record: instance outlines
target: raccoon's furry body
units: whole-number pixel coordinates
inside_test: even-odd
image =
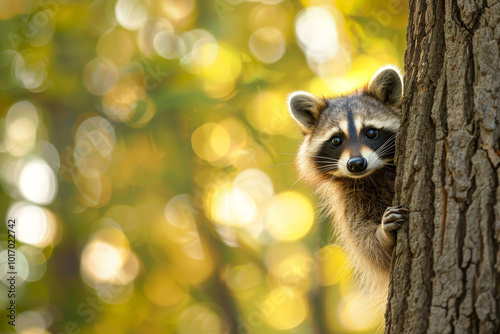
[[[403,207],[391,207],[394,194],[394,181],[396,173],[394,163],[395,139],[400,123],[400,108],[403,86],[400,72],[396,68],[389,66],[380,69],[366,87],[347,95],[331,98],[320,98],[305,92],[296,92],[289,97],[289,110],[305,135],[297,155],[296,166],[300,178],[310,184],[314,185],[325,209],[334,218],[335,230],[339,241],[373,300],[380,302],[386,299],[392,253],[395,242],[394,232],[400,227],[408,210]]]

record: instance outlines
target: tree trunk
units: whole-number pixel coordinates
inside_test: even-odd
[[[499,291],[500,277],[500,205],[497,201],[500,197],[500,112],[498,108],[500,93],[500,63],[499,50],[500,28],[500,1],[485,0],[442,0],[436,1],[410,0],[410,7],[405,65],[405,87],[402,124],[397,144],[398,178],[396,182],[395,205],[406,204],[411,210],[409,222],[398,232],[386,316],[386,333],[500,333]]]

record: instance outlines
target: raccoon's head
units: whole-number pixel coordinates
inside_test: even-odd
[[[385,66],[378,70],[366,87],[347,95],[331,98],[321,98],[306,92],[296,92],[290,95],[288,102],[289,110],[304,134],[304,140],[298,153],[296,163],[300,177],[312,183],[319,182],[325,178],[332,179],[338,177],[363,178],[393,162],[395,149],[395,138],[400,126],[400,110],[403,88],[402,76],[399,70],[392,66]]]

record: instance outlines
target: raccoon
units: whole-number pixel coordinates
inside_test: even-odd
[[[366,86],[349,94],[335,97],[323,98],[301,91],[290,94],[288,101],[289,110],[304,135],[303,140],[296,158],[295,165],[300,179],[314,186],[324,208],[333,218],[337,239],[346,252],[352,265],[375,304],[382,305],[387,296],[392,253],[395,243],[395,233],[406,219],[409,210],[404,206],[391,207],[394,194],[394,182],[396,171],[394,163],[395,141],[400,125],[401,105],[403,89],[402,75],[395,66],[384,66],[377,71]]]

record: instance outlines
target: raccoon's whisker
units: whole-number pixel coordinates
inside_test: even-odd
[[[379,151],[384,149],[388,147],[394,147],[395,145],[395,141],[393,140],[389,140],[385,142],[381,147],[377,149]]]
[[[386,140],[383,145],[382,145],[376,150],[371,153],[370,156],[370,158],[373,153],[377,153],[380,156],[385,154],[389,152],[394,148],[395,144],[395,138],[396,134],[394,134]]]
[[[315,162],[320,164],[320,166],[317,166],[317,169],[322,169],[331,167],[336,168],[338,168],[338,164],[337,163],[327,162]]]
[[[329,165],[331,166],[327,166],[317,169],[321,172],[325,172],[337,169],[337,167],[335,166]]]
[[[372,155],[376,153],[379,156],[384,154],[385,153],[381,151],[385,151],[386,147],[387,146],[389,141],[392,136],[389,139],[381,145],[378,149],[371,152],[367,159],[369,160],[372,156]],[[393,145],[389,145],[390,148]]]
[[[385,144],[395,139],[395,138],[397,134],[393,134],[385,141],[384,145]]]
[[[290,186],[289,190],[290,190],[298,183],[300,179],[299,178]]]
[[[395,135],[393,135],[387,139],[384,143],[384,144],[379,147],[375,152],[379,152],[382,151],[388,147],[391,147],[395,145]]]
[[[333,161],[337,161],[340,159],[330,158],[332,157],[318,156],[310,156],[311,158],[324,160]]]
[[[288,162],[276,164],[268,166],[266,167],[273,167],[292,164],[295,162],[292,161],[290,162]]]
[[[388,146],[380,150],[375,151],[379,154],[381,154],[386,153],[392,150],[394,150],[395,147],[393,146]]]
[[[315,163],[323,165],[338,165],[338,161],[326,161],[314,160]]]
[[[332,166],[336,166],[338,165],[338,161],[328,161],[316,160],[312,160],[316,163],[323,165]]]
[[[312,160],[317,163],[328,164],[338,164],[338,160],[327,160],[317,159]]]
[[[339,276],[341,277],[349,273],[349,269],[350,269],[348,264],[347,261],[344,261],[342,265],[338,270],[336,275],[334,279],[336,281]]]
[[[377,149],[377,151],[381,151],[386,149],[389,148],[394,148],[395,146],[395,141],[393,140],[389,141],[388,141],[384,143],[381,147]]]
[[[394,155],[394,149],[393,147],[389,147],[389,148],[377,153],[381,158],[381,156],[390,155]]]
[[[334,160],[340,160],[335,158],[330,157],[322,156],[311,156],[309,157],[319,159]]]
[[[296,153],[276,153],[274,154],[281,155],[291,155],[295,156],[298,154]]]
[[[334,166],[338,166],[338,163],[334,162],[326,162],[316,161],[314,162],[319,163],[322,165],[317,167],[320,168],[320,169],[325,167]]]
[[[321,168],[325,166],[333,166],[337,167],[338,166],[338,162],[330,161],[315,161],[313,162],[320,166],[318,166],[316,167]]]

